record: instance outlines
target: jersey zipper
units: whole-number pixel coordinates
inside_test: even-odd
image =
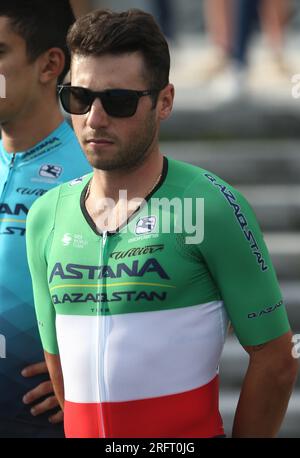
[[[107,402],[108,398],[108,392],[106,372],[107,370],[105,358],[107,342],[109,323],[108,324],[109,317],[106,312],[101,310],[101,313],[99,314],[98,329],[99,330],[98,337],[99,361],[99,367],[98,371],[99,381],[99,390],[101,411],[102,423],[102,434],[104,438],[108,437],[105,422],[105,416],[103,407],[103,403]],[[104,231],[102,237],[101,250],[100,263],[101,267],[105,265],[105,252],[107,244],[107,231]],[[104,294],[99,297],[106,297],[106,284],[105,286],[106,279],[104,276],[101,280],[102,285],[101,290]],[[100,309],[105,309],[105,304],[103,307],[100,301]]]
[[[16,155],[14,152],[9,166],[10,171],[13,167],[15,162],[16,156]]]
[[[6,181],[3,187],[1,196],[1,200],[3,200],[6,194],[8,186],[11,176],[13,172],[16,156],[16,154],[13,154],[8,168],[8,172],[7,176]]]

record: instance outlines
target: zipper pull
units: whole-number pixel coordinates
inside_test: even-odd
[[[103,239],[103,248],[104,248],[106,243],[107,237],[107,231],[103,231],[103,237],[102,235]]]
[[[16,157],[16,155],[14,152],[10,163],[9,168],[12,169],[14,165]]]

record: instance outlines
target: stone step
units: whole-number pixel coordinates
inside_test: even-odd
[[[237,188],[247,199],[251,205],[257,217],[263,231],[296,231],[300,232],[300,185],[254,185],[250,186],[238,185]]]
[[[300,144],[299,140],[292,141],[288,140],[265,141],[261,140],[241,141],[193,141],[161,142],[161,151],[168,156],[199,166],[218,175],[223,179],[233,185],[246,184],[278,184],[292,184],[299,185],[300,167]]]
[[[264,235],[265,241],[269,250],[277,275],[280,281],[287,280],[298,280],[300,271],[300,233],[294,233],[285,232],[281,233],[265,233]]]
[[[291,397],[287,411],[279,432],[278,437],[283,438],[300,438],[300,392],[294,392]],[[231,437],[232,426],[239,395],[239,390],[228,390],[220,389],[220,410],[223,420],[225,432],[227,437]]]
[[[299,138],[299,101],[295,100],[291,103],[289,102],[283,107],[279,100],[275,105],[270,101],[260,99],[260,93],[255,97],[246,96],[244,100],[233,100],[207,108],[204,99],[205,94],[194,87],[178,89],[172,116],[161,125],[161,137],[166,140],[195,140],[217,138],[228,139],[237,138],[241,139],[258,138],[268,139]],[[285,91],[290,95],[290,90]],[[289,95],[284,98],[289,99]]]
[[[294,334],[300,334],[300,281],[296,281],[294,282],[281,282],[280,285],[285,305],[286,305],[290,323]]]

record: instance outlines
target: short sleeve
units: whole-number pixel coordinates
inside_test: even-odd
[[[59,354],[56,335],[55,320],[56,316],[54,307],[49,290],[47,274],[47,252],[51,244],[53,219],[50,224],[49,217],[53,213],[51,210],[52,204],[48,202],[51,192],[37,200],[31,208],[28,215],[26,229],[26,241],[28,262],[32,280],[35,307],[39,330],[44,350],[52,354]]]
[[[205,199],[204,222],[204,241],[199,246],[212,276],[217,286],[236,334],[242,345],[255,345],[269,341],[287,332],[290,328],[278,281],[261,231],[254,213],[246,199],[236,190],[221,180],[211,175],[205,176],[209,181],[209,190]]]

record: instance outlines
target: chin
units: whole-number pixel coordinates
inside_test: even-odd
[[[107,162],[103,161],[104,162],[96,161],[89,162],[93,168],[97,170],[107,171],[111,171],[120,169],[121,167],[116,164],[111,162]]]
[[[115,170],[120,168],[121,164],[115,159],[114,158],[112,154],[95,154],[94,152],[86,151],[86,156],[90,164],[93,168],[97,170],[110,171]]]

